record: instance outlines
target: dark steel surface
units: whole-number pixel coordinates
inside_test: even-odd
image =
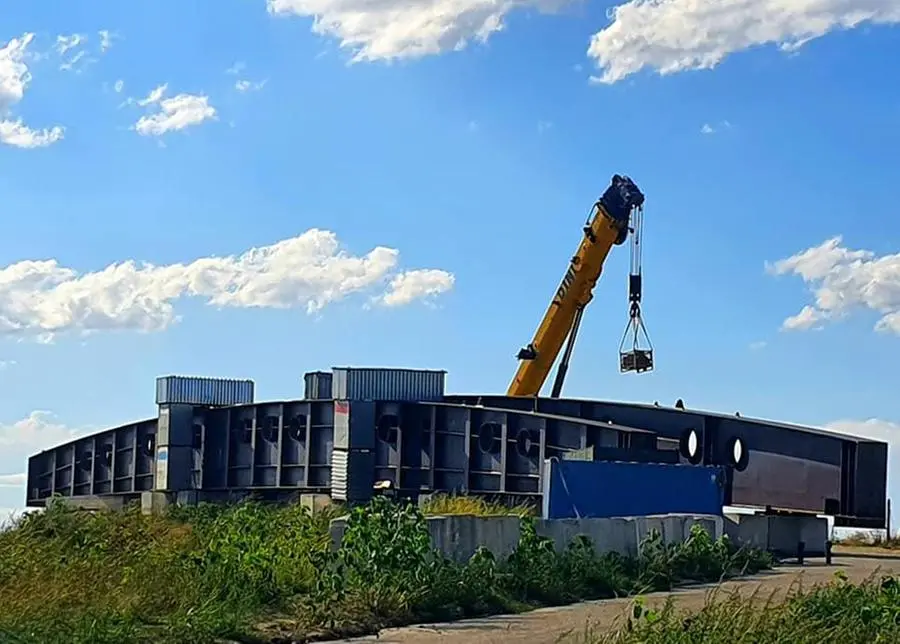
[[[153,486],[157,419],[153,418],[103,431],[37,454],[28,459],[28,483],[26,493],[29,506],[34,501],[43,500],[55,494],[66,496],[82,496],[133,493],[151,490]],[[94,459],[93,454],[100,454],[100,458]]]
[[[162,425],[151,419],[100,432],[29,458],[27,505],[41,505],[54,493],[65,496],[132,495],[153,489],[196,490],[227,496],[241,491],[274,492],[330,492],[333,482],[332,464],[335,450],[374,453],[372,480],[390,480],[402,495],[412,496],[433,491],[459,491],[473,494],[540,497],[542,460],[590,449],[596,460],[673,463],[688,462],[679,452],[679,442],[686,429],[696,429],[700,437],[703,465],[728,465],[732,437],[740,436],[750,457],[742,471],[728,470],[725,503],[823,513],[827,504],[841,525],[884,525],[888,445],[790,426],[689,410],[565,399],[522,400],[500,396],[449,396],[444,403],[310,400],[261,403],[221,408],[181,406]],[[354,487],[367,458],[360,456],[347,466],[348,490]],[[168,456],[164,474],[157,465],[157,441]],[[159,427],[169,436],[157,437]]]
[[[304,375],[304,382],[305,388],[304,395],[304,399],[311,400],[332,399],[332,381],[333,377],[331,372],[317,371],[315,372],[309,372]]]
[[[861,526],[884,525],[886,518],[885,503],[887,492],[887,444],[801,426],[695,410],[604,401],[541,398],[531,399],[502,396],[450,395],[445,400],[459,403],[480,404],[510,409],[528,409],[581,418],[600,420],[652,431],[661,437],[679,439],[689,429],[694,429],[700,434],[702,446],[702,464],[728,465],[729,441],[737,436],[742,440],[750,456],[745,470],[730,472],[732,483],[727,500],[729,504],[764,507],[770,506],[802,511],[823,513],[827,508]],[[866,454],[864,463],[859,457],[860,450]]]

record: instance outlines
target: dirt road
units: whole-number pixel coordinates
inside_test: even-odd
[[[536,610],[526,614],[495,617],[442,624],[422,625],[382,631],[379,636],[346,640],[342,642],[379,642],[383,644],[491,644],[514,641],[518,644],[551,644],[571,633],[578,633],[591,624],[596,628],[612,628],[621,620],[630,603],[627,599],[580,603],[565,607]],[[720,587],[726,592],[737,590],[742,594],[750,594],[757,590],[766,599],[775,591],[781,597],[797,582],[805,587],[830,581],[837,570],[843,570],[852,581],[862,581],[874,573],[887,574],[900,573],[900,559],[886,559],[856,556],[836,557],[831,567],[826,567],[821,560],[809,563],[801,568],[796,566],[783,566],[774,571],[739,581],[726,582]],[[712,586],[695,587],[646,596],[648,605],[662,604],[670,594],[675,597],[679,607],[686,610],[695,610],[702,607]]]

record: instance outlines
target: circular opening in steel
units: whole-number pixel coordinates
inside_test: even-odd
[[[538,438],[530,431],[526,429],[521,429],[518,433],[516,439],[516,449],[518,454],[523,457],[530,457],[535,455],[539,446]]]
[[[733,443],[732,450],[732,458],[734,463],[737,464],[741,463],[743,458],[744,452],[742,441],[738,438],[736,438]]]
[[[303,442],[305,439],[305,432],[307,421],[306,416],[302,414],[299,414],[294,416],[289,420],[288,433],[291,439],[297,442]]]
[[[483,453],[489,454],[493,454],[499,451],[499,447],[500,427],[496,423],[488,422],[482,424],[478,432],[478,446]]]
[[[699,438],[695,430],[691,430],[688,435],[687,446],[688,456],[692,458],[696,456],[698,451],[699,443]]]

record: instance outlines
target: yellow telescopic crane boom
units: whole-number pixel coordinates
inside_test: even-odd
[[[640,314],[641,292],[641,231],[644,196],[631,179],[625,176],[615,175],[603,195],[594,205],[583,231],[583,238],[530,344],[518,352],[519,367],[507,392],[508,396],[538,396],[563,346],[567,343],[553,387],[552,397],[559,397],[566,374],[584,309],[593,297],[593,289],[602,272],[604,263],[613,246],[623,244],[631,232],[632,260],[629,281],[629,322],[620,349],[620,370],[642,373],[653,369],[653,352]],[[633,341],[629,350],[625,345],[630,334]]]

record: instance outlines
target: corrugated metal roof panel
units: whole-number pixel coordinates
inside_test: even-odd
[[[387,368],[365,368],[333,367],[332,395],[335,399],[385,401],[439,401],[444,397],[446,371]]]
[[[209,406],[225,406],[254,403],[254,386],[253,380],[241,380],[170,375],[157,378],[156,385],[156,404],[160,405],[169,404],[185,404]]]

